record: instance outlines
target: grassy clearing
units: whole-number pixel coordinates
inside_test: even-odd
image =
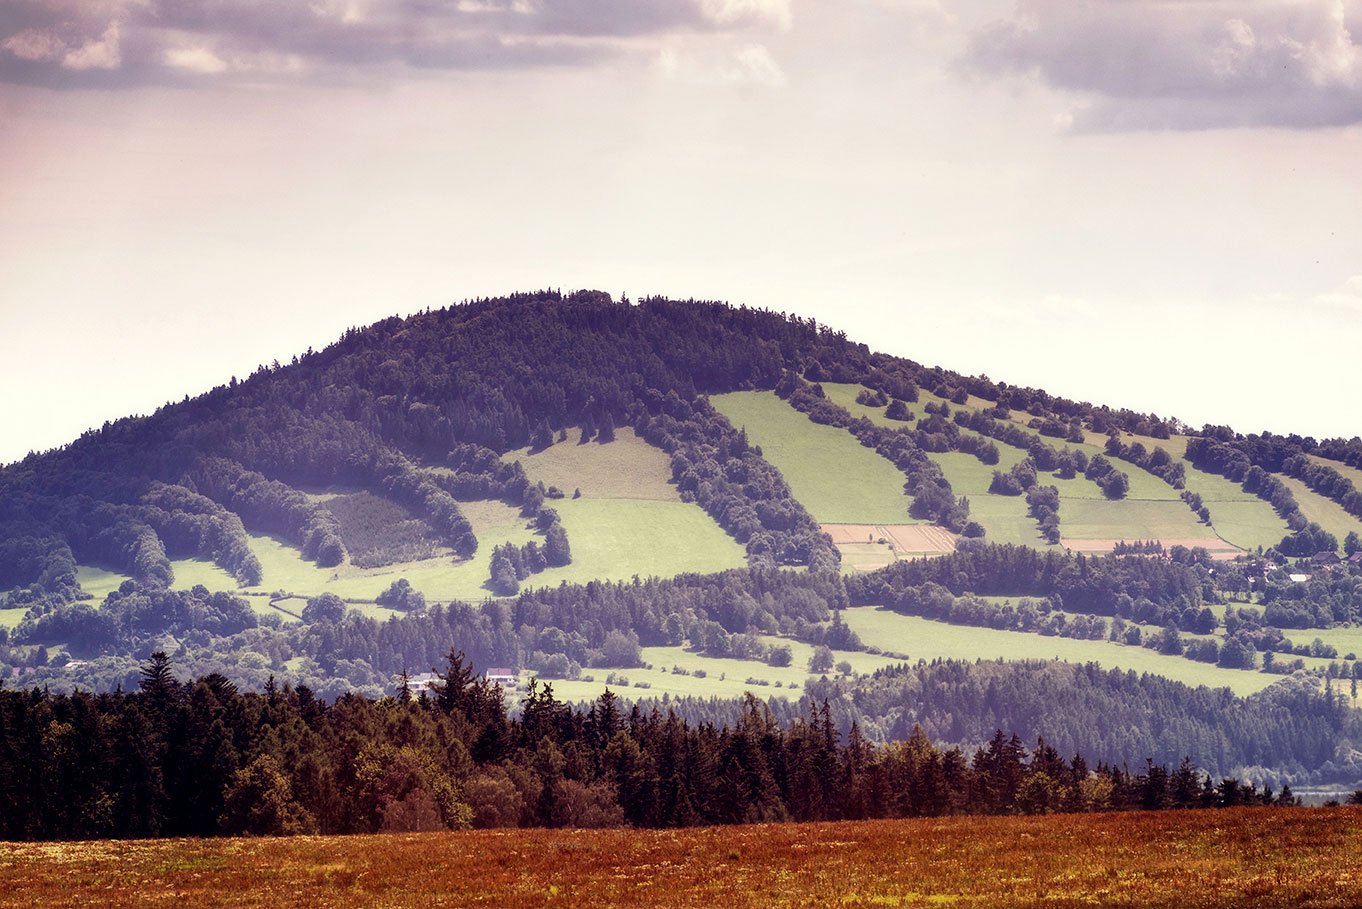
[[[1036,522],[1027,512],[1025,496],[1006,496],[990,494],[988,490],[994,469],[1007,470],[1024,456],[1020,451],[1002,446],[999,453],[1005,452],[1011,457],[1004,457],[996,467],[983,464],[973,455],[962,452],[935,453],[930,456],[941,468],[956,495],[968,497],[971,519],[984,525],[989,542],[1019,544],[1041,549],[1050,548],[1039,532]],[[1061,504],[1061,521],[1064,508]]]
[[[1068,906],[1081,905],[1239,907],[1354,906],[1362,902],[1362,879],[1354,866],[1362,808],[1238,808],[1225,810],[1144,812],[1038,817],[960,817],[652,830],[503,830],[326,837],[0,844],[0,885],[18,905],[144,906],[154,892],[175,903],[202,906],[365,906],[642,907],[714,906],[718,909],[800,906]]]
[[[711,402],[736,427],[745,428],[750,442],[761,446],[764,457],[781,471],[794,496],[821,523],[895,524],[916,523],[907,515],[908,497],[903,493],[904,476],[891,462],[864,446],[844,429],[816,424],[770,392],[737,392],[711,397]]]
[[[1095,484],[1081,478],[1064,481],[1050,475],[1041,482],[1058,487],[1061,499],[1105,503],[1060,507],[1063,536],[1076,539],[1127,539],[1156,537],[1178,540],[1218,535],[1229,544],[1247,550],[1274,545],[1288,532],[1285,523],[1269,505],[1227,479],[1195,469],[1184,462],[1187,489],[1200,494],[1211,513],[1214,531],[1200,524],[1180,502],[1180,493],[1151,473],[1116,459],[1112,462],[1131,478],[1128,498],[1109,504]],[[990,540],[1041,547],[1045,545],[1027,514],[1024,501],[987,495],[993,468],[963,453],[932,454],[957,493],[970,496],[971,516],[985,526]],[[857,416],[864,416],[883,426],[906,425],[886,418],[883,409],[855,403],[861,385],[840,383],[823,383],[827,396]],[[1179,460],[1185,455],[1188,436],[1159,439],[1122,432],[1124,443],[1140,442],[1148,451],[1159,446]],[[1041,437],[1047,444],[1083,450],[1089,457],[1104,451],[1106,436],[1088,432],[1082,445]],[[1007,471],[1025,455],[1021,450],[998,442],[1001,457],[996,469]],[[984,410],[992,404],[972,397],[966,405],[949,404],[953,410]],[[927,403],[938,405],[944,400],[922,390],[915,410],[922,411]],[[1145,508],[1147,502],[1177,502],[1187,516],[1178,515],[1175,509]],[[1025,429],[1032,416],[1015,411],[1009,421]],[[1342,472],[1352,470],[1362,487],[1362,472],[1328,461]]]
[[[843,573],[853,573],[861,571],[872,571],[897,561],[897,554],[885,545],[872,542],[858,543],[838,543],[837,548],[842,555],[841,569]]]
[[[642,647],[643,658],[652,668],[639,667],[620,670],[584,669],[584,674],[593,676],[593,681],[551,680],[556,697],[571,702],[595,700],[607,686],[623,698],[661,697],[664,693],[676,697],[690,696],[729,699],[751,692],[764,700],[772,696],[798,700],[811,676],[807,669],[814,647],[801,641],[771,636],[762,636],[763,643],[773,646],[789,646],[793,659],[789,667],[774,667],[758,661],[708,656],[680,647]],[[853,674],[867,674],[902,661],[885,655],[834,650],[834,661],[850,663]],[[611,671],[628,679],[629,685],[606,685],[606,677]],[[671,672],[673,667],[684,669],[687,674]],[[748,677],[767,684],[749,684]],[[697,669],[706,673],[703,677],[695,675]]]
[[[1083,664],[1094,662],[1106,667],[1153,673],[1194,686],[1229,687],[1238,695],[1248,695],[1269,685],[1280,677],[1251,671],[1229,669],[1107,641],[1091,641],[944,623],[917,617],[905,616],[877,607],[858,607],[844,612],[846,622],[864,641],[890,651],[906,654],[911,660],[941,658],[954,659],[1059,660]]]
[[[27,612],[27,607],[17,607],[13,608],[0,609],[0,627],[8,629],[12,629],[18,625],[22,620]]]
[[[475,534],[480,534],[485,531],[510,529],[524,523],[517,507],[511,506],[497,500],[459,502],[460,509],[469,522]]]
[[[1288,486],[1299,505],[1301,511],[1308,521],[1317,523],[1325,530],[1337,537],[1340,548],[1347,533],[1352,532],[1362,533],[1362,522],[1351,515],[1335,502],[1312,490],[1301,480],[1279,474],[1277,476]]]
[[[1345,463],[1316,455],[1306,455],[1314,463],[1332,468],[1344,477],[1350,480],[1357,488],[1362,489],[1362,471]]]
[[[621,499],[593,499],[585,496],[581,499],[555,503],[572,548],[573,564],[534,576],[533,586],[556,586],[561,580],[581,584],[593,579],[626,580],[636,575],[668,577],[685,572],[715,572],[746,565],[745,548],[732,539],[697,505],[679,502]]]
[[[505,461],[519,460],[531,478],[559,488],[569,497],[579,488],[584,497],[679,501],[679,495],[672,481],[669,455],[639,438],[630,427],[617,429],[615,441],[604,444],[590,442],[584,445],[577,443],[578,432],[570,430],[568,441],[558,443],[531,455],[526,448],[503,455]]]
[[[83,565],[77,565],[77,579],[84,591],[92,595],[96,600],[101,601],[110,593],[117,590],[124,582],[131,579],[128,575],[98,567]]]
[[[1071,499],[1062,501],[1060,510],[1061,532],[1065,538],[1103,540],[1195,539],[1213,537],[1213,533],[1198,521],[1182,501],[1153,501],[1089,499]]]
[[[200,584],[212,591],[224,590],[231,591],[237,589],[237,582],[234,576],[210,561],[197,559],[172,560],[171,566],[174,573],[173,590],[188,590]]]
[[[1228,542],[1245,550],[1252,551],[1260,547],[1265,549],[1277,545],[1289,531],[1286,524],[1269,504],[1261,500],[1243,502],[1237,501],[1206,503],[1211,515],[1213,532]]]
[[[574,552],[572,564],[536,575],[527,583],[533,586],[556,586],[559,582],[584,583],[592,579],[627,580],[635,576],[671,576],[685,572],[714,572],[745,565],[745,549],[728,536],[697,506],[676,501],[589,498],[554,502]],[[363,570],[350,565],[323,569],[303,559],[300,551],[278,538],[252,534],[251,547],[262,563],[262,583],[245,591],[254,594],[281,590],[309,597],[327,591],[349,599],[372,599],[402,576],[432,601],[481,600],[491,594],[484,584],[489,580],[491,549],[502,542],[524,543],[543,538],[532,531],[514,509],[498,504],[482,510],[486,523],[477,532],[480,547],[474,559],[457,562],[447,556]],[[236,590],[235,582],[225,573],[203,561],[176,562],[177,586],[188,587],[200,582],[213,589]],[[390,613],[381,609],[380,618]]]

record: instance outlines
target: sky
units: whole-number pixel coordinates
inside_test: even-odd
[[[457,301],[545,287],[712,299],[811,316],[880,351],[1080,399],[1242,430],[1352,437],[1362,426],[1362,0],[299,0],[0,0],[0,464],[71,441],[87,428],[184,398],[337,339],[346,328]]]

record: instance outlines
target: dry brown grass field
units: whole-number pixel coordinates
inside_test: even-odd
[[[0,904],[8,906],[499,906],[761,907],[778,906],[1088,906],[1337,907],[1362,905],[1362,808],[1316,809],[1249,808],[1214,811],[1001,818],[960,817],[916,820],[770,825],[659,831],[507,830],[433,834],[0,845]]]

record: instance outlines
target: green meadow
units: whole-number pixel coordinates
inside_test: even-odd
[[[1101,640],[1093,641],[944,623],[918,617],[904,616],[882,608],[862,607],[844,610],[844,620],[864,640],[886,650],[906,655],[910,660],[942,658],[949,659],[1059,660],[1083,664],[1093,662],[1108,668],[1148,672],[1196,686],[1229,687],[1238,695],[1248,695],[1269,685],[1280,677],[1255,671],[1226,669],[1147,649]]]
[[[711,396],[711,402],[734,426],[745,429],[749,443],[761,446],[764,458],[780,470],[796,499],[821,523],[878,524],[900,524],[919,523],[908,516],[909,499],[903,491],[905,477],[890,461],[864,446],[843,428],[816,424],[770,392],[753,391]]]
[[[1280,474],[1275,475],[1290,489],[1306,519],[1317,524],[1322,528],[1335,536],[1340,546],[1348,532],[1362,533],[1362,522],[1350,514],[1334,501],[1310,489],[1303,481]]]
[[[1091,499],[1063,499],[1060,510],[1061,532],[1065,538],[1080,540],[1169,540],[1207,538],[1214,536],[1180,500],[1143,501],[1128,499],[1123,500]]]
[[[669,456],[663,451],[638,438],[631,427],[617,429],[615,441],[603,444],[594,441],[578,444],[579,431],[569,430],[568,439],[535,453],[523,449],[505,454],[502,459],[508,462],[519,460],[531,478],[548,486],[556,486],[569,497],[578,489],[588,498],[634,499],[666,501],[681,501],[672,479]]]
[[[884,667],[907,661],[950,659],[1060,660],[1156,674],[1194,686],[1228,687],[1242,697],[1271,685],[1279,676],[1260,672],[1229,669],[1104,640],[1092,641],[951,624],[902,615],[881,608],[861,607],[843,611],[844,619],[862,639],[885,652],[878,653],[834,651],[834,660],[851,664],[853,674],[867,674]],[[594,701],[607,686],[623,697],[636,698],[686,696],[732,698],[749,691],[764,699],[771,696],[799,699],[810,678],[807,668],[813,648],[806,643],[775,637],[762,638],[768,644],[791,647],[792,665],[780,669],[757,661],[707,656],[682,647],[646,647],[641,650],[648,667],[612,670],[587,668],[582,672],[592,680],[549,680],[557,697],[568,702]],[[1341,634],[1335,638],[1342,654],[1344,640],[1362,647],[1361,628],[1352,636]],[[615,682],[607,685],[607,676],[614,674]],[[1332,644],[1323,630],[1319,635]]]
[[[83,591],[93,596],[96,600],[101,601],[110,593],[118,589],[124,581],[131,580],[129,576],[118,572],[85,565],[77,565],[77,580],[80,584]]]
[[[1316,455],[1307,455],[1308,459],[1314,463],[1332,468],[1345,478],[1351,481],[1357,489],[1362,489],[1362,471],[1345,463]]]
[[[563,581],[581,584],[593,579],[627,580],[635,576],[671,576],[685,572],[713,572],[746,565],[745,550],[696,505],[682,502],[671,480],[668,455],[637,438],[627,427],[609,444],[564,442],[532,455],[519,451],[507,456],[521,460],[531,480],[560,488],[566,497],[548,502],[558,512],[572,548],[573,562],[566,567],[550,569],[527,580],[525,586],[554,586]],[[460,503],[480,543],[474,558],[458,562],[447,556],[368,569],[347,565],[324,569],[304,559],[298,549],[277,537],[251,534],[251,546],[262,566],[262,583],[244,592],[256,594],[281,591],[307,597],[328,591],[347,599],[372,600],[398,578],[405,578],[431,601],[480,600],[487,597],[492,548],[507,541],[519,545],[541,538],[515,508],[495,500]],[[174,561],[177,589],[202,584],[212,589],[237,589],[231,576],[205,560]],[[380,619],[392,613],[370,603],[355,607]],[[251,597],[252,606],[263,615],[274,612],[264,598]]]
[[[767,645],[791,647],[792,661],[789,667],[774,667],[759,661],[709,656],[679,647],[642,647],[643,660],[652,668],[639,667],[613,670],[584,667],[583,675],[591,676],[592,680],[542,680],[552,683],[556,698],[573,702],[595,700],[607,686],[618,694],[633,698],[694,696],[698,697],[737,698],[750,691],[763,699],[772,696],[797,699],[803,695],[803,688],[813,676],[807,669],[814,647],[804,642],[771,636],[761,636]],[[850,663],[853,674],[867,674],[902,661],[886,655],[833,650],[834,661]],[[617,683],[607,685],[607,676],[614,673]],[[620,676],[627,680],[627,685],[618,684]],[[680,667],[685,673],[673,672],[673,667]],[[704,673],[703,677],[695,674],[697,670]]]
[[[1007,470],[1025,455],[1016,449],[1000,446],[1000,463],[995,466],[985,465],[974,456],[964,452],[933,453],[929,456],[939,465],[956,495],[968,497],[971,519],[980,523],[986,529],[986,539],[991,542],[1024,545],[1040,549],[1050,548],[1039,531],[1036,521],[1028,514],[1025,497],[997,495],[988,492],[994,470]],[[1061,503],[1061,521],[1064,517],[1064,508]]]
[[[1129,463],[1111,459],[1131,480],[1127,498],[1109,502],[1095,484],[1080,477],[1067,480],[1044,474],[1042,483],[1057,486],[1062,502],[1060,512],[1062,534],[1068,539],[1212,539],[1219,536],[1228,546],[1248,550],[1276,545],[1287,532],[1286,524],[1269,505],[1231,481],[1184,464],[1187,489],[1200,494],[1211,515],[1212,527],[1202,524],[1181,500],[1181,494],[1161,479]],[[1001,460],[997,466],[984,465],[971,455],[957,452],[931,454],[957,493],[970,497],[971,517],[985,527],[990,541],[1045,547],[1022,497],[993,496],[987,492],[994,469],[1006,471],[1025,456],[1024,451],[997,441]],[[844,383],[822,383],[827,397],[855,414],[886,426],[907,425],[884,417],[884,408],[859,404],[854,400],[864,386]],[[1122,433],[1124,443],[1140,442],[1149,450],[1160,446],[1176,458],[1185,456],[1187,436],[1159,439]],[[966,405],[955,405],[921,389],[918,402],[910,407],[919,417],[927,404],[948,403],[952,410],[983,410],[991,403],[972,397]],[[1104,451],[1105,436],[1089,432],[1083,445],[1041,436],[1047,444],[1082,450],[1090,457]],[[1032,416],[1014,412],[1009,421],[1024,428]]]

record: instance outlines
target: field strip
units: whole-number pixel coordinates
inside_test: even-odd
[[[1170,539],[1154,538],[1168,550],[1177,545],[1190,549],[1199,547],[1205,549],[1215,558],[1229,559],[1245,551],[1219,538],[1190,538]],[[1083,539],[1061,538],[1061,545],[1074,552],[1092,553],[1109,552],[1120,542],[1133,543],[1141,541],[1136,539]]]
[[[896,552],[919,553],[947,553],[956,550],[956,537],[948,531],[936,525],[860,524],[830,523],[820,525],[822,530],[830,536],[836,545],[870,544],[882,539],[891,543]]]

